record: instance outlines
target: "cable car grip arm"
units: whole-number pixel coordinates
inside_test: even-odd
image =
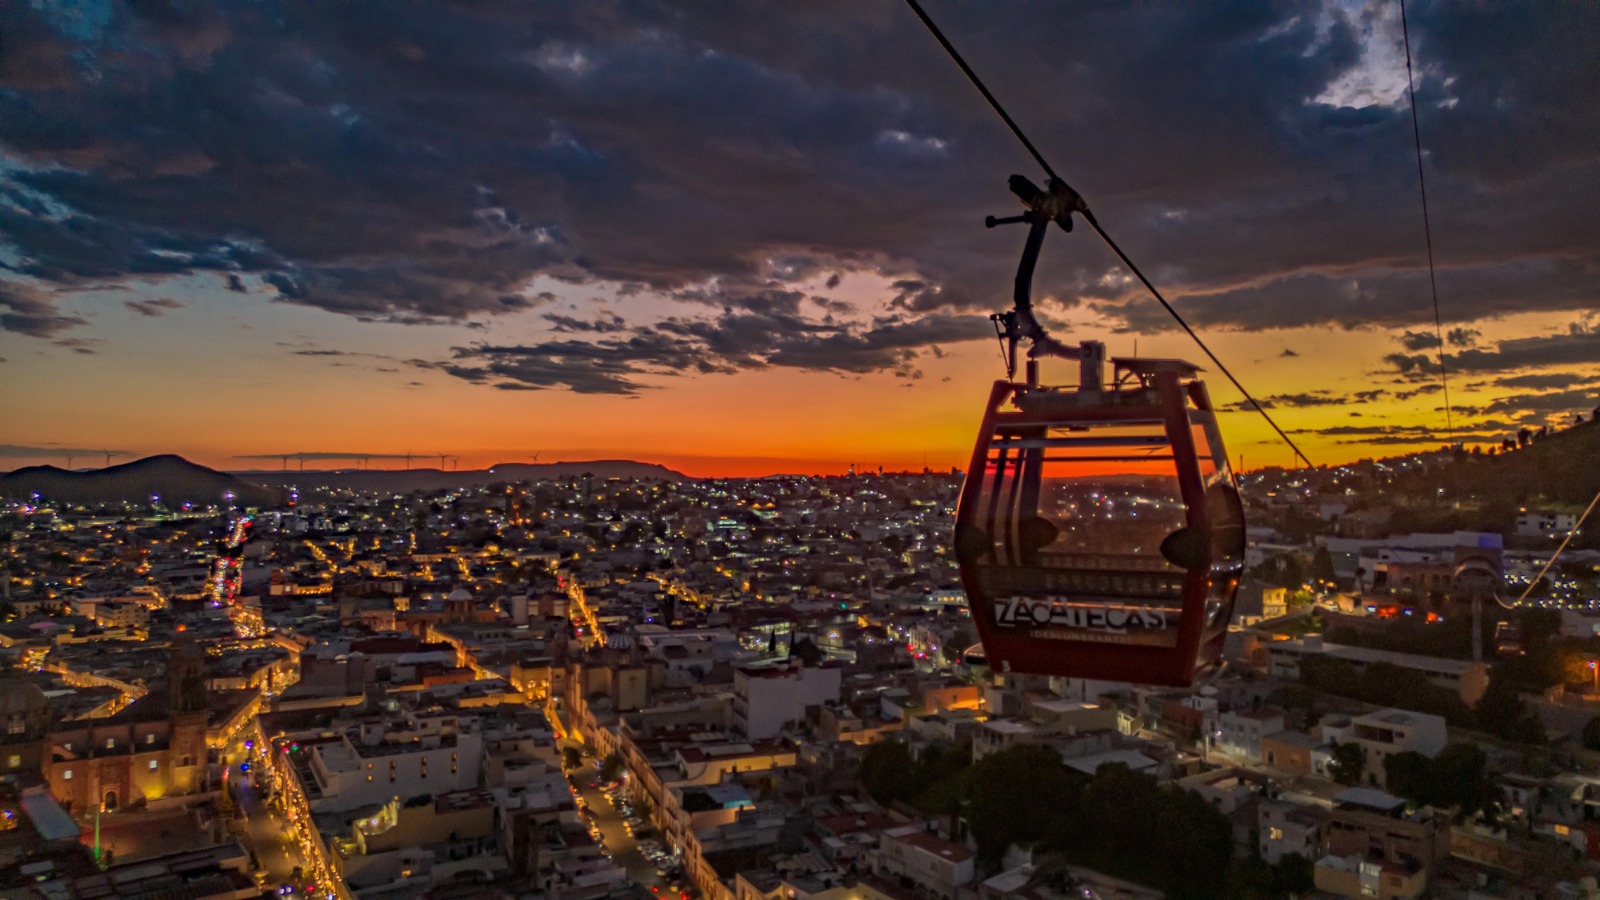
[[[1002,218],[988,217],[985,224],[990,227],[1000,224],[1027,223],[1030,227],[1014,282],[1014,309],[998,319],[1006,326],[1007,338],[1013,345],[1026,338],[1030,343],[1028,357],[1052,356],[1073,360],[1082,360],[1082,348],[1069,346],[1052,337],[1032,313],[1031,284],[1045,233],[1052,221],[1069,233],[1072,228],[1071,214],[1075,212],[1087,214],[1087,207],[1081,196],[1058,178],[1052,178],[1046,192],[1024,176],[1012,175],[1008,183],[1009,189],[1029,208],[1021,216]]]

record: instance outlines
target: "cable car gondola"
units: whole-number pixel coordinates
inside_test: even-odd
[[[1031,310],[1031,279],[1043,238],[1052,221],[1070,232],[1072,213],[1086,210],[1081,198],[1059,179],[1052,179],[1047,193],[1022,176],[1012,176],[1009,185],[1028,210],[1020,216],[987,220],[986,225],[1024,223],[1031,226],[1016,276],[1013,310],[993,316],[1007,355],[1007,377],[993,387],[958,503],[954,548],[972,614],[991,670],[1183,686],[1217,663],[1243,567],[1245,541],[1242,505],[1207,392],[1192,363],[1162,359],[1113,359],[1111,382],[1105,381],[1105,347],[1095,340],[1070,347],[1048,335]],[[1079,384],[1062,387],[1039,384],[1039,360],[1047,356],[1079,361]],[[1018,344],[1029,341],[1024,382],[1015,381]]]

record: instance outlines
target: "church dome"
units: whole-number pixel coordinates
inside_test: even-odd
[[[458,587],[448,596],[448,600],[452,602],[469,602],[474,599],[472,593],[464,587]]]
[[[31,739],[40,735],[50,722],[47,696],[38,685],[15,674],[9,674],[0,678],[0,740],[13,739]]]
[[[47,710],[48,702],[44,691],[36,684],[29,680],[12,675],[0,679],[0,718],[8,720],[15,716],[28,716]]]

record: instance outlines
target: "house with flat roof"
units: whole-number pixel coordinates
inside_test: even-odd
[[[935,897],[955,897],[960,889],[971,883],[974,875],[975,853],[962,845],[945,839],[919,825],[912,824],[886,830],[881,835],[876,871],[878,875],[894,880],[905,879]]]
[[[1447,725],[1443,717],[1398,709],[1386,709],[1351,719],[1349,738],[1362,748],[1366,758],[1366,771],[1372,784],[1387,785],[1386,761],[1396,753],[1415,752],[1431,758],[1443,750],[1447,741]]]
[[[1456,692],[1462,702],[1470,706],[1475,705],[1487,690],[1490,675],[1488,665],[1484,663],[1420,655],[1326,642],[1320,635],[1309,635],[1303,638],[1266,643],[1269,675],[1294,681],[1300,679],[1300,661],[1309,656],[1322,656],[1341,660],[1350,665],[1358,675],[1372,665],[1382,663],[1420,673],[1432,684]]]

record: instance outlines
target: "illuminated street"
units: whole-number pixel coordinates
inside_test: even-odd
[[[665,895],[667,891],[667,885],[656,871],[655,865],[641,852],[634,837],[626,830],[624,817],[598,787],[590,787],[588,782],[582,782],[579,792],[588,807],[587,816],[599,828],[604,845],[614,862],[626,871],[630,879],[648,889],[654,889]],[[580,778],[587,772],[592,773],[592,766],[580,771]]]
[[[249,848],[255,855],[269,888],[285,883],[303,863],[288,823],[274,813],[267,798],[271,776],[258,754],[246,749],[240,741],[232,745],[227,757],[229,769],[228,780],[235,791],[239,809],[246,815],[245,826]],[[247,773],[241,773],[238,766],[248,758],[252,769]],[[262,783],[256,782],[259,774]]]

